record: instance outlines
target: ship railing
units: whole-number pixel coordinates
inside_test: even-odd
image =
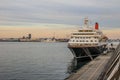
[[[95,54],[93,55],[89,55],[85,56],[75,57],[76,58],[85,58],[90,56],[95,57],[95,56],[99,56],[101,54]]]
[[[70,44],[69,42],[68,47],[91,47],[95,46],[93,47],[98,46],[97,42],[96,44],[78,44],[80,43],[76,44],[78,43],[74,44]]]

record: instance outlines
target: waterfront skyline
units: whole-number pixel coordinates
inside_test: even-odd
[[[105,0],[107,1],[101,0],[102,1],[96,0],[90,0],[92,1],[87,0],[81,1],[83,0],[70,0],[72,1],[66,0],[61,1],[57,0],[17,0],[13,1],[7,0],[1,0],[0,3],[0,36],[1,38],[8,37],[22,37],[22,35],[29,34],[29,33],[33,34],[33,37],[52,37],[54,33],[56,33],[56,37],[65,37],[69,35],[71,31],[73,31],[83,24],[83,20],[86,16],[87,17],[90,19],[92,26],[97,21],[100,25],[101,29],[104,30],[105,34],[109,36],[111,38],[119,38],[120,32],[120,23],[119,25],[120,17],[120,13],[119,9],[120,7],[119,3],[120,1],[118,0]]]

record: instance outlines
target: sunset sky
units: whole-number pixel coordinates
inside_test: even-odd
[[[51,37],[55,34],[56,37],[61,37],[61,38],[69,36],[71,31],[73,31],[79,28],[79,26],[83,25],[83,21],[85,17],[88,17],[90,20],[91,25],[94,25],[95,22],[98,22],[100,25],[100,27],[107,36],[111,38],[120,38],[120,4],[119,6],[120,0],[0,0],[0,38],[14,37],[17,38],[21,37],[30,33],[31,33],[34,38],[45,37]]]

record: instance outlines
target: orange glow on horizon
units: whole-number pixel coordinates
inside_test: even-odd
[[[47,37],[51,37],[55,36],[57,38],[64,38],[65,36],[65,39],[68,35],[68,33],[69,35],[71,31],[75,29],[58,29],[54,28],[56,29],[52,28],[46,28],[32,27],[18,28],[20,27],[9,28],[11,27],[3,28],[4,27],[0,28],[0,38],[20,38],[24,36],[27,36],[29,33],[32,34],[32,37],[35,38]]]
[[[0,27],[0,38],[20,38],[24,36],[27,36],[29,33],[32,34],[32,37],[35,38],[47,37],[51,37],[55,36],[57,38],[66,38],[70,37],[71,32],[72,32],[77,29],[73,28],[48,28],[44,27],[46,28],[42,27],[43,28],[39,27]],[[107,36],[109,37],[107,38],[114,38],[112,39],[116,38],[114,39],[119,38],[120,38],[120,29],[112,29],[110,30],[103,30],[103,33]]]
[[[112,29],[110,30],[103,30],[103,33],[107,36],[109,37],[107,38],[114,39],[120,39],[120,29]]]

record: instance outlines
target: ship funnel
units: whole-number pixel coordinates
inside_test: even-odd
[[[95,29],[98,30],[99,29],[99,25],[96,21],[95,25]]]

